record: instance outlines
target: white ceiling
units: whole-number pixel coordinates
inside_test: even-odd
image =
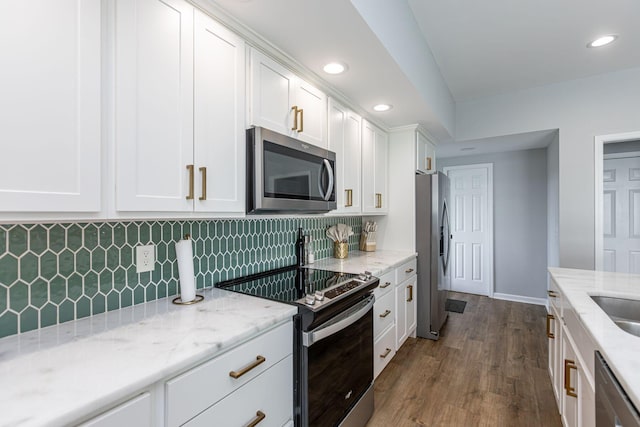
[[[407,0],[456,101],[460,101],[580,78],[628,68],[640,67],[640,0],[530,0],[526,1],[502,0]],[[586,47],[587,43],[604,34],[619,34],[619,39],[609,46],[595,49]]]
[[[484,0],[391,0],[408,3],[456,102],[640,66],[640,0]],[[437,125],[427,98],[424,100],[349,0],[207,0],[217,5],[298,62],[319,81],[329,85],[352,101],[361,113],[366,112],[382,124],[391,127],[420,123],[432,131],[441,143],[438,148],[439,154],[454,155],[460,141],[448,153],[451,137]],[[467,154],[501,151],[510,146],[522,149],[546,146],[549,142],[549,135],[543,131],[510,137],[504,136],[464,144],[477,144],[477,149]],[[322,66],[331,59],[348,63],[349,71],[341,76],[330,76],[322,72]],[[620,38],[610,46],[597,49],[587,49],[586,44],[597,36],[610,33],[619,34]],[[370,107],[379,102],[391,103],[395,107],[389,112],[375,114]]]
[[[558,129],[551,129],[508,135],[472,140],[451,142],[446,144],[439,145],[437,149],[437,157],[442,158],[477,155],[513,151],[534,149],[547,147],[556,137]]]

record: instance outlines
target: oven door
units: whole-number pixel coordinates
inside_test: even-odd
[[[247,130],[247,139],[252,142],[248,152],[248,172],[252,174],[248,180],[253,185],[249,197],[253,196],[253,206],[248,206],[248,212],[284,212],[288,211],[325,212],[336,208],[335,181],[335,153],[260,127]]]
[[[307,349],[308,371],[308,425],[315,427],[332,427],[338,425],[373,383],[373,311],[374,297],[370,296],[311,331],[303,333],[303,346]]]

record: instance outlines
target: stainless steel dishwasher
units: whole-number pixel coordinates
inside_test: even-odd
[[[595,354],[596,410],[596,427],[640,427],[640,415],[620,384],[610,369],[607,363],[600,353],[596,350]]]

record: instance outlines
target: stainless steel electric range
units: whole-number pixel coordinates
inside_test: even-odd
[[[298,313],[294,319],[294,420],[297,427],[356,427],[364,426],[373,412],[373,310],[374,298],[372,291],[380,281],[369,273],[359,275],[304,268],[292,266],[218,283],[216,287],[298,306]]]

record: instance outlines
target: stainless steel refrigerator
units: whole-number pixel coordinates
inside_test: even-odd
[[[447,318],[445,307],[447,293],[450,288],[450,275],[449,266],[451,237],[448,204],[450,186],[448,177],[439,171],[435,174],[423,175],[416,175],[416,240],[418,277],[417,290],[417,336],[435,340],[439,338],[441,329]]]

